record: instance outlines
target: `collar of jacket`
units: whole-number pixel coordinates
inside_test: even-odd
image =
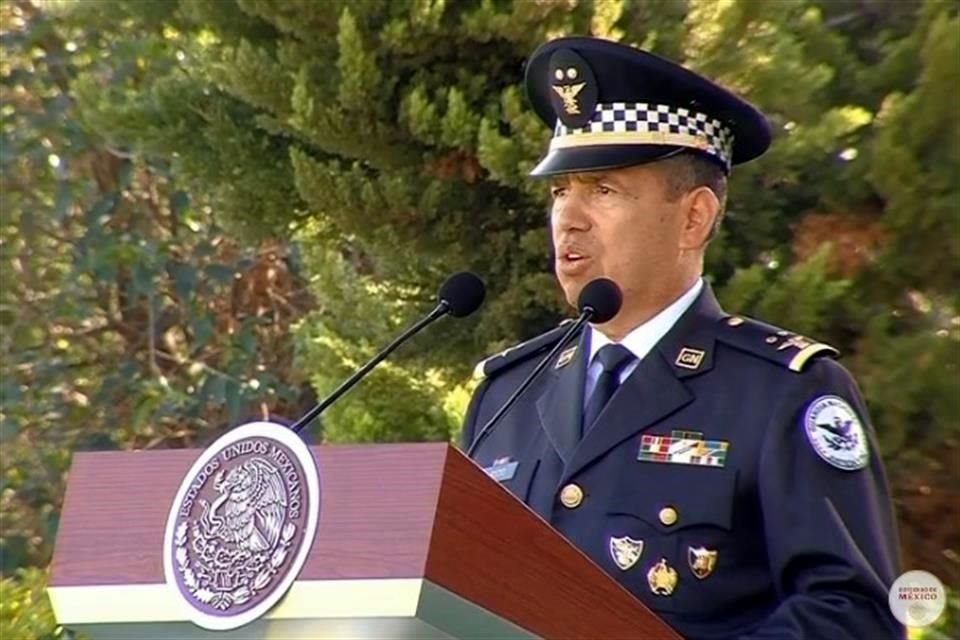
[[[588,350],[585,343],[589,332],[581,332],[576,353],[568,362],[551,370],[552,380],[536,402],[541,424],[554,448],[565,464],[565,479],[626,438],[647,428],[691,401],[693,397],[684,384],[684,379],[704,373],[712,368],[716,326],[717,321],[725,316],[709,286],[704,287],[697,299],[623,383],[633,395],[646,399],[635,407],[625,406],[629,399],[615,397],[609,409],[613,417],[622,412],[631,414],[629,420],[617,420],[607,428],[594,428],[581,440],[582,409]]]

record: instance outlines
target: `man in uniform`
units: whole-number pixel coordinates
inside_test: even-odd
[[[474,451],[474,459],[686,638],[867,640],[904,637],[888,606],[888,589],[898,573],[897,540],[887,484],[866,408],[852,376],[835,360],[833,347],[721,309],[702,275],[704,251],[723,214],[729,168],[762,155],[771,142],[766,119],[753,106],[683,67],[630,47],[591,38],[563,38],[540,47],[527,63],[526,86],[537,115],[554,131],[549,150],[532,174],[550,179],[553,199],[550,219],[557,277],[567,299],[574,307],[583,286],[599,276],[614,280],[623,292],[623,306],[611,321],[585,329],[549,366]],[[484,379],[474,394],[463,429],[463,448],[468,449],[482,428],[566,330],[563,326],[480,363]]]

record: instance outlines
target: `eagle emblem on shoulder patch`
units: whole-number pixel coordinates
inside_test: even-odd
[[[804,415],[803,424],[808,440],[816,453],[826,462],[841,470],[852,471],[864,468],[869,461],[869,451],[865,433],[859,417],[853,407],[844,399],[834,395],[825,395],[817,398],[810,403]]]

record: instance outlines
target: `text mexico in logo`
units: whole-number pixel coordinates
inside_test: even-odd
[[[889,589],[888,602],[892,613],[903,624],[909,627],[924,627],[935,623],[944,612],[947,599],[944,586],[936,576],[924,570],[910,570],[898,577]]]
[[[320,505],[318,473],[312,454],[300,437],[281,424],[255,421],[235,428],[207,448],[187,473],[177,493],[168,516],[163,547],[165,579],[178,598],[187,605],[191,620],[201,627],[216,630],[234,629],[254,620],[270,609],[288,591],[306,560],[315,535]]]

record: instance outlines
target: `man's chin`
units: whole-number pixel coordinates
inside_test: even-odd
[[[585,278],[579,277],[573,278],[565,276],[559,276],[558,281],[567,302],[573,309],[578,309],[578,300],[583,287],[593,278]]]

